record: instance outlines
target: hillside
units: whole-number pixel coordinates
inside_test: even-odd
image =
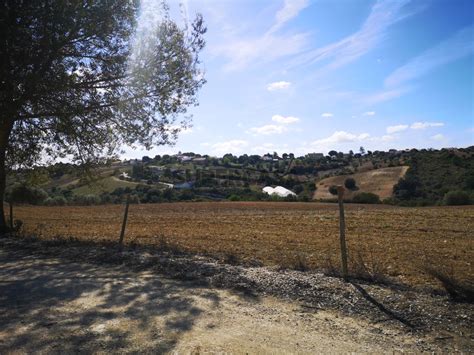
[[[7,184],[10,190],[15,183],[25,184],[41,191],[32,195],[46,198],[34,203],[57,204],[73,204],[122,203],[127,195],[131,194],[135,201],[145,203],[187,200],[266,200],[277,199],[262,192],[262,188],[281,186],[297,194],[285,199],[303,201],[335,199],[328,190],[331,185],[343,185],[348,176],[356,179],[356,189],[347,192],[346,199],[352,199],[357,193],[368,192],[378,195],[382,201],[389,198],[389,203],[404,205],[433,205],[446,203],[446,196],[454,194],[457,202],[448,204],[466,204],[474,202],[474,147],[436,150],[415,149],[366,152],[362,154],[347,153],[332,151],[327,155],[313,153],[298,157],[292,154],[238,155],[227,154],[220,158],[192,153],[146,157],[140,159],[117,161],[97,165],[88,173],[79,165],[59,163],[49,166],[15,171],[9,177]]]
[[[133,189],[139,184],[135,182],[121,180],[115,176],[110,176],[108,177],[102,178],[91,183],[82,185],[72,190],[73,193],[77,195],[85,195],[94,194],[99,195],[103,193],[109,193],[113,192],[116,188],[126,188],[128,187]]]
[[[357,188],[353,190],[346,189],[345,198],[350,199],[356,194],[362,192],[369,192],[378,195],[382,200],[393,196],[393,186],[398,183],[399,179],[404,177],[409,167],[407,166],[398,166],[394,167],[381,168],[352,174],[329,177],[319,181],[316,185],[316,191],[314,192],[313,199],[317,200],[334,199],[334,195],[329,192],[329,187],[333,185],[344,185],[344,183],[347,178],[351,178],[355,179]]]

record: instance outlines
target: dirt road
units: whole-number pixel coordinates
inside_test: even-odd
[[[206,352],[253,353],[377,352],[398,350],[413,351],[426,350],[425,341],[401,328],[373,323],[354,317],[345,317],[335,312],[309,309],[296,302],[287,302],[271,297],[264,297],[214,288],[194,282],[168,279],[150,271],[132,271],[124,266],[67,261],[52,257],[0,249],[0,353],[109,353],[114,352],[165,353],[193,353]]]

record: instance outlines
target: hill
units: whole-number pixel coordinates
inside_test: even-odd
[[[97,164],[88,173],[79,165],[59,163],[54,165],[18,170],[11,173],[8,180],[9,189],[19,182],[40,190],[30,195],[42,198],[34,203],[63,204],[122,203],[126,195],[132,194],[134,201],[146,203],[186,200],[279,200],[262,192],[262,188],[281,186],[294,192],[297,196],[287,196],[286,200],[310,201],[314,199],[335,199],[328,190],[331,185],[343,185],[348,176],[355,179],[357,188],[346,193],[346,199],[352,199],[358,192],[372,192],[388,203],[404,205],[420,205],[453,204],[446,199],[449,194],[453,195],[455,204],[465,204],[474,202],[474,147],[463,148],[448,148],[440,150],[424,149],[377,151],[359,154],[330,151],[327,155],[313,153],[298,157],[291,154],[240,155],[226,154],[221,158],[191,153],[159,156]]]
[[[317,200],[334,199],[334,195],[329,192],[329,187],[335,185],[340,185],[344,186],[344,183],[347,178],[353,178],[356,182],[356,189],[350,190],[346,188],[345,198],[352,199],[355,194],[362,192],[368,192],[376,194],[382,199],[390,198],[393,194],[393,187],[397,184],[400,179],[404,177],[409,167],[407,166],[399,166],[397,167],[390,167],[377,169],[346,175],[342,175],[326,178],[320,181],[316,185],[316,191],[314,192],[313,199]]]

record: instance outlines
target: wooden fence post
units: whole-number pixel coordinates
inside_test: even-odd
[[[348,277],[347,260],[347,250],[345,236],[345,223],[344,208],[343,201],[344,191],[344,187],[338,186],[337,190],[338,192],[339,214],[340,239],[341,256],[342,266],[342,273],[343,279],[347,281]]]
[[[128,215],[129,206],[130,202],[130,196],[128,195],[126,200],[126,204],[123,221],[120,235],[119,244],[119,250],[122,251],[123,247],[123,241],[125,233],[126,226]]]
[[[9,201],[9,214],[10,226],[13,231],[14,226],[13,223],[13,205],[12,201]]]

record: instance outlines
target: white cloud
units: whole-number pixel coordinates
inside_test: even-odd
[[[283,57],[300,53],[305,49],[308,37],[308,33],[276,34],[277,30],[290,20],[298,15],[309,3],[307,0],[285,0],[283,8],[277,12],[274,24],[266,32],[259,36],[245,39],[243,35],[234,35],[230,38],[226,38],[223,44],[213,47],[212,50],[215,54],[225,56],[228,61],[224,69],[230,71],[243,69],[250,64],[260,64],[270,62]]]
[[[220,142],[211,145],[212,150],[216,153],[219,154],[234,153],[232,154],[241,153],[247,146],[248,148],[249,143],[247,141],[243,140],[228,140],[230,141]]]
[[[326,146],[334,144],[342,143],[355,142],[362,141],[367,139],[371,136],[367,133],[363,133],[358,135],[343,131],[336,131],[330,136],[326,138],[320,139],[310,143],[315,146]]]
[[[378,0],[373,6],[368,17],[360,29],[356,32],[338,41],[317,49],[308,52],[300,56],[295,62],[296,65],[309,64],[324,60],[330,61],[320,72],[325,72],[329,69],[335,69],[349,63],[354,61],[368,52],[378,45],[386,36],[387,29],[392,25],[405,18],[411,14],[402,12],[403,7],[410,2],[410,0],[390,1],[386,1]]]
[[[409,127],[412,129],[418,130],[433,127],[440,127],[444,126],[444,123],[440,122],[415,122]]]
[[[277,152],[280,154],[285,152],[289,149],[287,143],[282,146],[276,146],[275,144],[271,143],[263,143],[263,144],[252,147],[251,150],[252,153],[261,154]]]
[[[373,116],[377,113],[373,111],[369,111],[362,114],[365,116]]]
[[[283,133],[287,131],[286,127],[281,125],[277,125],[269,124],[271,125],[266,125],[259,127],[254,127],[250,128],[249,132],[258,135],[264,135],[279,134]]]
[[[445,138],[443,134],[437,134],[430,137],[433,140],[437,141],[441,141],[445,140]]]
[[[380,90],[380,91],[365,95],[358,99],[363,103],[369,105],[375,105],[375,104],[391,100],[399,97],[407,93],[413,89],[410,87],[403,87],[394,89],[386,90]]]
[[[459,31],[453,36],[440,43],[436,46],[426,51],[406,64],[396,70],[385,79],[385,86],[396,86],[415,79],[428,73],[438,67],[461,58],[468,55],[474,51],[474,24]]]
[[[285,117],[280,115],[275,115],[273,116],[272,117],[272,121],[279,123],[285,124],[289,124],[299,122],[300,120],[300,119],[296,117],[290,116]]]
[[[323,113],[322,112],[321,117],[326,118],[330,118],[334,116],[333,113],[325,112],[327,113]]]
[[[410,126],[406,125],[397,125],[393,126],[389,126],[386,128],[386,132],[389,134],[391,134],[402,131],[406,130]]]
[[[305,8],[309,5],[309,0],[284,0],[284,6],[276,14],[276,22],[269,31],[269,33],[276,31],[280,28],[287,22],[294,18]]]
[[[382,141],[385,142],[390,142],[396,139],[395,138],[395,137],[391,135],[383,135],[381,138]]]
[[[228,62],[223,69],[228,71],[232,71],[244,69],[250,64],[258,64],[270,62],[283,57],[300,53],[306,44],[307,34],[280,35],[265,34],[264,36],[250,39],[234,39],[229,40],[224,44],[214,48],[214,52],[227,58]]]
[[[291,83],[286,81],[277,81],[279,82],[274,82],[267,85],[267,90],[270,91],[284,90],[290,87]]]

